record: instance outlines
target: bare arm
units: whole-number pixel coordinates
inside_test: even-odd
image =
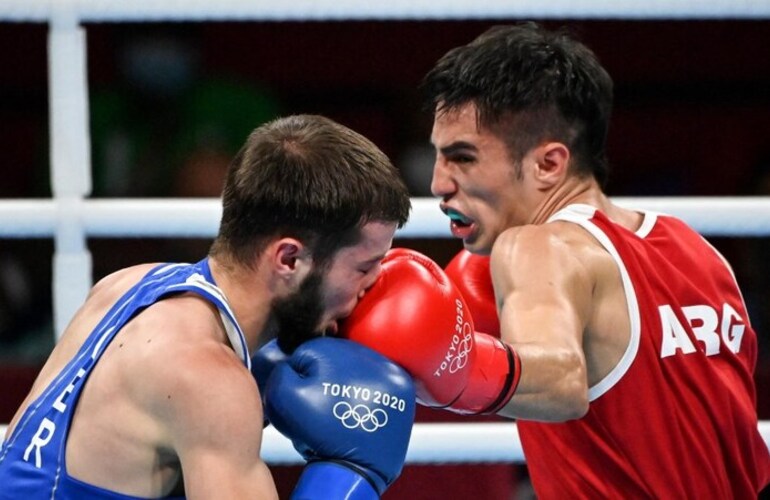
[[[278,495],[273,480],[267,467],[260,457],[262,434],[263,411],[255,381],[230,350],[224,345],[212,343],[203,350],[197,348],[183,355],[181,372],[177,366],[163,402],[161,394],[162,417],[169,431],[170,440],[180,460],[184,477],[186,496],[191,499],[221,498],[226,499],[277,499]]]
[[[556,235],[551,224],[536,226],[526,226],[506,231],[498,239],[493,249],[490,265],[500,317],[501,337],[514,348],[521,360],[521,377],[518,388],[512,399],[499,413],[504,416],[546,421],[562,421],[581,417],[588,411],[588,388],[585,354],[583,350],[583,333],[590,317],[591,300],[593,281],[575,245]]]

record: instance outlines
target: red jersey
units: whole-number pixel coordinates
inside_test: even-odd
[[[757,339],[730,266],[712,246],[678,218],[645,212],[642,227],[634,233],[616,224],[593,207],[572,204],[550,218],[577,223],[595,237],[616,261],[623,281],[631,327],[630,342],[620,362],[604,379],[589,389],[590,410],[583,418],[556,424],[519,420],[518,427],[534,489],[539,498],[687,498],[750,499],[770,481],[770,453],[757,429],[756,396],[753,376],[757,355]]]

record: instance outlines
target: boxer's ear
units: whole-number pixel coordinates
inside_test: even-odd
[[[548,190],[561,183],[567,174],[571,155],[568,147],[562,143],[558,142],[547,142],[532,149],[525,157],[522,161],[525,168],[529,167],[530,171],[539,189]]]
[[[301,241],[295,238],[285,237],[277,240],[268,246],[268,262],[274,274],[278,276],[280,280],[289,284],[291,289],[299,285],[312,269],[313,260],[309,250]]]

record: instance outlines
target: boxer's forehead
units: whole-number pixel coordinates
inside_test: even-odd
[[[371,262],[374,263],[383,259],[387,251],[390,249],[397,226],[395,222],[371,221],[363,226],[361,230],[361,237],[358,243],[355,245],[343,248],[338,252],[337,259],[344,259],[356,264]]]

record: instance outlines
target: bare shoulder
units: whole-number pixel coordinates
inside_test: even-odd
[[[123,295],[153,268],[159,264],[143,264],[121,269],[102,278],[92,287],[87,298],[76,314],[65,332],[65,336],[71,332],[73,336],[80,337],[90,332],[107,312],[119,299]]]
[[[215,428],[229,425],[250,424],[242,430],[253,429],[254,420],[258,421],[261,433],[262,411],[255,380],[229,344],[216,308],[207,301],[193,294],[186,294],[158,302],[136,317],[121,334],[127,342],[133,342],[132,350],[136,364],[142,366],[143,373],[137,375],[152,379],[152,395],[162,421],[166,422],[171,437],[179,431],[185,436],[187,432],[212,432]],[[140,384],[135,388],[139,391],[148,390],[146,385]]]
[[[86,337],[91,333],[98,323],[123,294],[134,285],[157,264],[143,264],[119,270],[103,278],[92,287],[86,300],[76,312],[37,378],[33,390],[34,395],[52,379],[71,358],[80,347]]]
[[[121,269],[110,274],[100,279],[91,289],[87,302],[104,303],[113,303],[134,285],[143,277],[159,264],[157,263],[148,263]],[[96,308],[99,305],[95,304]]]
[[[117,390],[127,411],[113,416],[117,420],[125,419],[133,411],[142,418],[127,419],[132,422],[145,422],[141,434],[152,436],[149,446],[177,459],[183,469],[187,494],[191,497],[213,497],[212,486],[226,481],[231,487],[241,486],[241,493],[255,491],[258,482],[269,489],[269,476],[259,456],[262,437],[263,411],[256,383],[250,372],[228,344],[217,311],[207,301],[194,294],[183,294],[162,300],[146,309],[130,321],[107,348],[97,369],[103,369],[98,380],[103,386],[91,385],[91,395],[98,395]],[[232,497],[254,497],[250,493]]]
[[[622,286],[615,261],[603,246],[587,231],[578,225],[563,220],[550,223],[512,228],[502,233],[493,246],[490,263],[494,286],[499,301],[507,301],[515,292],[525,300],[542,305],[550,301],[556,304],[567,304],[578,313],[585,326],[592,324],[595,310],[600,310],[596,305],[623,296],[618,292]]]
[[[256,383],[250,373],[228,346],[220,342],[194,341],[166,349],[157,349],[158,360],[151,365],[155,373],[157,402],[162,405],[164,419],[171,425],[183,422],[191,429],[214,428],[241,423],[245,424],[243,430],[250,429],[258,417],[260,429],[262,423],[261,416],[262,410]]]
[[[591,263],[601,251],[601,246],[584,230],[577,225],[565,222],[555,222],[539,225],[526,225],[508,229],[499,236],[492,249],[491,264],[493,274],[505,274],[506,270],[515,270],[517,275],[528,272],[542,273],[550,270],[564,272],[590,273]]]
[[[510,255],[514,252],[520,252],[527,253],[531,252],[538,253],[545,251],[564,252],[572,254],[590,250],[599,245],[590,234],[575,224],[562,221],[549,222],[551,223],[532,225],[526,225],[510,228],[501,233],[494,245],[492,252],[501,255]]]

